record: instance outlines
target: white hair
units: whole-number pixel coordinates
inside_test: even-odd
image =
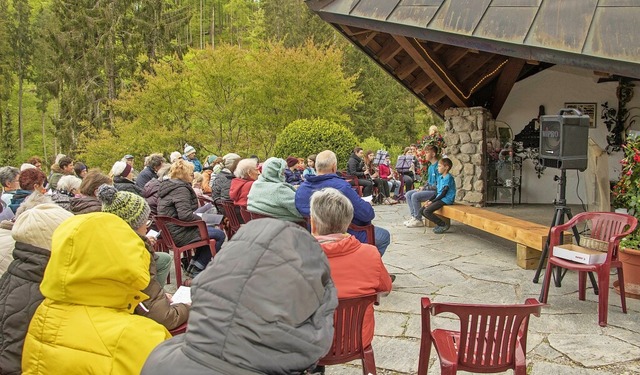
[[[315,232],[320,235],[340,233],[345,233],[349,225],[353,219],[354,211],[351,201],[338,190],[333,188],[325,188],[315,192],[311,197],[310,206],[310,216],[315,225]]]
[[[62,177],[61,177],[58,182],[56,188],[57,186],[57,190],[63,190],[69,192],[74,189],[79,190],[82,180],[79,178],[73,175],[66,175]]]

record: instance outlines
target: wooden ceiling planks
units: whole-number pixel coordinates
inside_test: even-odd
[[[525,64],[525,60],[514,58],[510,58],[508,62],[504,66],[497,80],[494,90],[493,98],[490,110],[494,117],[496,119],[507,99],[508,95],[519,77]]]

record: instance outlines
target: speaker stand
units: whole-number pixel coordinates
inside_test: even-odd
[[[556,199],[554,201],[555,210],[553,219],[549,231],[541,256],[535,275],[533,279],[533,283],[538,283],[541,271],[545,264],[549,251],[551,232],[552,227],[564,224],[565,216],[570,220],[572,219],[571,209],[566,204],[566,170],[562,168],[560,176],[555,176],[554,180],[558,182],[558,190]],[[555,273],[553,273],[554,283],[556,287],[561,287],[561,282],[567,271],[566,268],[563,273],[561,268],[556,266]],[[597,283],[592,272],[588,273],[596,296],[599,292]],[[574,238],[579,242],[580,236],[578,229],[574,226],[572,230]],[[544,284],[540,294],[539,300],[542,300],[544,291]],[[560,243],[565,239],[561,234]]]

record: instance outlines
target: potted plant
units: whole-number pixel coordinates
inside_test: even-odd
[[[621,176],[619,180],[613,188],[613,201],[614,207],[627,209],[628,214],[632,215],[640,220],[640,136],[629,136],[623,147],[624,157],[620,162],[622,166]],[[622,240],[620,244],[619,258],[623,265],[623,269],[625,281],[625,294],[629,297],[636,298],[640,298],[640,229],[637,227],[633,233]]]

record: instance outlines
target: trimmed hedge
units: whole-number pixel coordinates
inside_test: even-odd
[[[358,139],[350,130],[343,126],[323,119],[301,119],[293,122],[286,126],[278,136],[274,149],[275,156],[285,158],[291,156],[306,158],[309,154],[316,154],[325,150],[330,150],[336,153],[338,161],[338,169],[345,169],[347,161],[354,148],[358,143]]]

